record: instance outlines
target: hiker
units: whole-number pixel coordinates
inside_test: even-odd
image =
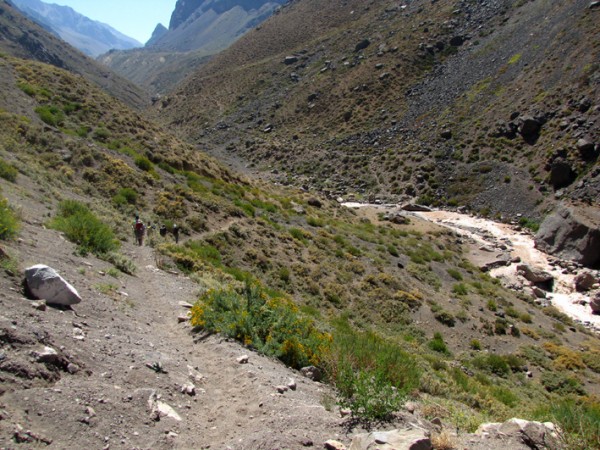
[[[163,224],[160,226],[159,233],[161,237],[165,237],[167,233],[167,229],[165,225]]]
[[[136,221],[134,225],[134,232],[136,240],[139,246],[143,246],[143,240],[145,232],[145,227],[142,221],[136,215]]]
[[[173,228],[173,232],[172,230],[175,240],[175,242],[178,243],[179,237],[179,228],[176,223],[175,225],[174,223]]]

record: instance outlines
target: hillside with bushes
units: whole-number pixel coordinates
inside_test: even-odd
[[[0,320],[0,444],[5,447],[176,448],[304,448],[335,439],[347,444],[361,431],[414,427],[426,429],[435,449],[460,448],[596,448],[600,441],[600,341],[596,333],[528,293],[507,288],[480,267],[472,256],[490,251],[446,228],[407,214],[396,220],[368,209],[352,210],[310,188],[301,189],[235,172],[190,143],[106,93],[84,77],[46,63],[2,54],[0,58],[0,187],[0,277],[2,313]],[[376,14],[400,15],[410,22],[424,20],[414,1],[404,9],[379,10],[380,3],[348,2],[321,9],[321,21],[301,22],[306,29],[288,37],[298,44],[296,57],[282,46],[276,59],[267,58],[282,43],[272,41],[270,50],[257,45],[265,59],[239,65],[239,71],[263,70],[271,64],[290,69],[305,57],[310,61],[310,30],[332,20],[331,43],[351,27],[367,26]],[[214,70],[232,90],[213,90],[215,123],[198,142],[229,146],[235,129],[259,136],[247,148],[276,143],[283,123],[274,120],[287,106],[272,109],[271,133],[229,120],[244,109],[217,109],[217,103],[239,93],[235,71],[222,72],[228,58],[251,61],[252,47],[241,47],[241,41],[204,70]],[[55,267],[84,299],[71,307],[56,307],[30,297],[23,285],[23,269],[41,263]],[[474,432],[483,424],[515,418],[553,422],[557,427],[539,442],[517,433],[492,440]],[[312,133],[296,128],[298,146],[351,125],[327,124],[334,117],[323,112]],[[164,113],[172,117],[178,104],[186,119],[173,119],[180,131],[193,132],[192,114],[180,93],[163,100]],[[406,166],[430,167],[430,183],[439,169],[426,153],[408,152]],[[134,245],[132,226],[136,214],[148,225],[155,224],[142,246]],[[293,10],[311,11],[322,3],[311,0],[292,3],[277,18],[294,22]],[[262,77],[252,79],[257,109],[271,94]],[[356,52],[357,70],[367,69],[359,53],[376,45],[371,33],[368,46]],[[160,225],[181,230],[178,238],[157,232]],[[255,32],[270,33],[279,22],[274,19]],[[441,0],[434,4],[447,15],[450,4]],[[322,161],[345,163],[331,152]],[[331,67],[313,76],[319,80],[330,76]],[[519,9],[539,5],[536,1],[523,3]],[[288,66],[285,57],[299,58]]]

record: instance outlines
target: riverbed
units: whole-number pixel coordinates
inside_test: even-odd
[[[474,243],[474,251],[470,252],[469,257],[477,266],[487,256],[491,260],[496,253],[509,253],[513,259],[548,272],[554,277],[554,285],[552,291],[547,294],[547,300],[554,306],[575,320],[590,328],[600,331],[600,316],[592,314],[589,304],[589,295],[576,291],[574,287],[574,274],[568,273],[560,266],[551,264],[553,258],[535,248],[533,235],[527,231],[515,226],[457,212],[437,210],[428,212],[410,212],[402,211],[402,214],[419,218],[450,229]],[[509,265],[491,269],[490,275],[503,280],[505,285],[517,280],[517,263],[513,262]],[[400,209],[395,205],[371,205],[356,203],[344,203],[344,206],[352,208],[372,208],[380,212],[391,213],[397,213]]]

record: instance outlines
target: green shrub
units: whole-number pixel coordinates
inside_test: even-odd
[[[141,170],[148,172],[152,171],[154,167],[153,163],[147,158],[142,156],[139,156],[135,158],[134,162],[137,167]]]
[[[586,450],[596,448],[600,448],[600,404],[596,401],[584,401],[578,402],[571,399],[562,399],[557,401],[549,402],[540,407],[534,411],[534,419],[542,421],[552,421],[561,431],[561,439],[567,448],[571,450]]]
[[[448,274],[457,281],[462,281],[463,279],[461,272],[455,269],[450,268],[448,269],[447,270]]]
[[[6,180],[11,182],[15,182],[17,177],[18,172],[16,168],[2,159],[0,159],[0,177]]]
[[[116,268],[122,272],[133,276],[136,270],[136,267],[133,261],[120,254],[115,252],[112,252],[105,255],[104,258],[107,261],[113,264]]]
[[[324,225],[324,221],[321,219],[316,217],[310,216],[307,219],[307,224],[314,227],[323,227]]]
[[[257,283],[247,283],[242,292],[229,289],[211,290],[203,294],[191,309],[191,324],[196,327],[215,332],[231,337],[268,355],[275,356],[286,364],[297,369],[309,365],[318,365],[330,344],[331,338],[328,334],[319,332],[311,319],[303,317],[291,300],[283,297],[269,297],[263,287]]]
[[[356,417],[368,420],[379,420],[386,419],[400,407],[400,400],[419,386],[421,373],[413,356],[401,349],[398,345],[385,339],[370,331],[362,332],[354,330],[347,321],[338,321],[335,325],[333,342],[325,365],[327,374],[338,390],[342,399],[339,404],[349,408]]]
[[[562,372],[554,371],[547,371],[542,374],[540,381],[548,392],[554,392],[561,395],[576,394],[582,395],[585,394],[580,382],[574,378]]]
[[[454,315],[446,311],[442,310],[434,313],[434,318],[443,324],[450,327],[454,327],[455,325],[455,319]]]
[[[452,293],[456,295],[466,295],[468,294],[468,290],[465,284],[463,283],[458,283],[453,285],[452,289]]]
[[[0,198],[0,239],[5,240],[10,239],[16,236],[19,230],[20,226],[19,220],[5,198]]]
[[[539,230],[540,226],[539,222],[536,221],[525,217],[522,217],[519,219],[519,223],[522,227],[527,228],[534,232],[536,232]]]
[[[131,205],[135,205],[137,203],[138,195],[134,189],[130,188],[121,188],[115,196],[113,196],[113,202],[118,206],[127,205],[127,204]]]
[[[102,142],[106,142],[110,137],[111,136],[110,132],[106,129],[102,127],[95,130],[94,129],[93,137],[94,139]]]
[[[447,355],[451,354],[450,353],[445,342],[444,343],[443,337],[440,332],[436,332],[434,335],[433,339],[428,342],[428,347],[433,351]]]
[[[493,374],[503,377],[507,376],[510,372],[510,368],[508,364],[502,356],[494,354],[484,355],[478,356],[472,360],[473,366],[479,369],[487,372]]]
[[[482,346],[479,340],[477,339],[472,339],[470,343],[470,345],[471,349],[476,350],[478,351],[482,349]]]
[[[59,206],[59,211],[57,216],[52,220],[50,226],[65,233],[66,238],[77,244],[79,252],[84,255],[90,252],[99,255],[105,255],[118,249],[118,243],[111,229],[99,219],[94,214],[87,206],[77,201],[71,200],[65,200]]]
[[[55,106],[51,105],[41,105],[34,110],[39,116],[42,121],[49,125],[54,126],[59,126],[63,123],[64,119],[64,115],[63,111],[59,108]]]
[[[588,351],[582,353],[582,358],[587,367],[596,373],[600,373],[600,352]]]

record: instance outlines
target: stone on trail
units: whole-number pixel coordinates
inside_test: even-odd
[[[244,355],[240,356],[236,359],[239,364],[247,364],[249,360],[249,359],[248,355]]]
[[[193,308],[193,305],[188,302],[183,301],[179,301],[178,304],[181,307],[189,309]]]
[[[501,438],[507,440],[513,438],[532,448],[559,448],[558,443],[558,436],[554,424],[550,422],[544,423],[513,418],[503,423],[492,423],[482,424],[475,433],[495,438]]]
[[[433,210],[432,209],[424,205],[410,203],[402,206],[402,210],[413,212],[430,212]]]
[[[74,287],[65,280],[53,269],[45,265],[39,264],[25,269],[25,282],[28,293],[36,299],[45,299],[46,303],[55,305],[68,306],[80,303],[82,299]]]
[[[190,383],[185,383],[181,388],[181,392],[190,396],[195,396],[196,394],[196,388],[194,384]]]
[[[322,373],[320,369],[314,366],[308,366],[307,367],[303,367],[300,371],[305,377],[310,379],[314,381],[320,381],[322,378]]]
[[[431,441],[424,430],[418,429],[413,429],[409,430],[395,430],[384,432],[376,432],[359,434],[354,437],[348,450],[368,450],[376,448],[379,450],[432,450],[433,448]]]
[[[55,363],[59,358],[58,352],[52,347],[46,346],[44,349],[38,352],[33,352],[33,355],[38,362],[47,363]]]
[[[289,379],[287,385],[287,386],[290,390],[294,390],[294,392],[297,388],[297,385],[294,379]]]
[[[328,450],[346,450],[346,448],[344,444],[338,441],[334,440],[328,440],[324,443],[324,447]]]

